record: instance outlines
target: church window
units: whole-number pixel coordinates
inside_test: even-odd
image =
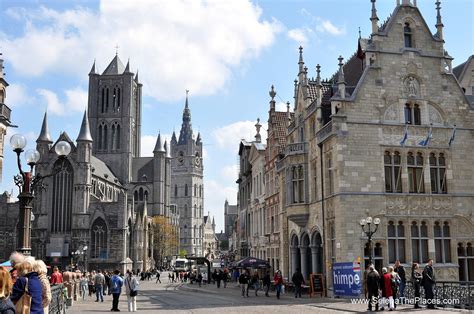
[[[423,156],[420,152],[415,155],[411,152],[409,152],[407,158],[407,164],[409,187],[409,193],[425,193],[424,186],[424,181],[423,174],[424,170],[423,165]]]
[[[404,28],[404,44],[406,48],[411,48],[413,43],[412,42],[412,30],[409,23],[405,23]]]
[[[292,203],[303,203],[304,201],[304,174],[303,165],[298,165],[300,166],[296,166],[292,167]]]
[[[446,166],[444,154],[440,153],[438,157],[433,153],[431,153],[429,158],[430,168],[431,192],[435,194],[443,194],[447,193],[446,174]]]
[[[112,150],[116,150],[120,149],[120,134],[121,130],[120,129],[120,125],[118,122],[114,122],[112,125],[111,129],[112,133]]]
[[[135,191],[134,194],[134,202],[137,203],[138,201],[138,191]]]
[[[105,93],[106,89],[104,88],[102,88],[101,97],[101,113],[104,113],[105,111]]]
[[[175,185],[174,190],[174,196],[177,197],[178,195],[178,187],[179,186]]]
[[[54,172],[56,172],[53,178],[52,208],[52,214],[51,229],[52,233],[63,233],[71,231],[73,198],[73,169],[70,163],[66,160],[57,160],[54,166]]]
[[[186,203],[184,206],[184,217],[188,217],[188,207]]]
[[[114,88],[112,97],[113,105],[112,103],[112,108],[113,112],[120,112],[120,111],[121,91],[119,86],[117,84]]]
[[[105,112],[108,112],[109,110],[109,88],[107,87],[105,92],[106,94],[105,108]]]
[[[385,184],[385,191],[388,193],[402,193],[401,174],[401,160],[400,153],[396,152],[392,154],[391,152],[387,151],[384,156],[384,162]]]
[[[389,259],[389,263],[393,263],[397,260],[400,260],[400,262],[404,263],[406,258],[405,255],[405,230],[403,222],[399,221],[397,226],[393,221],[389,221],[387,228],[388,247]]]
[[[459,242],[457,252],[458,252],[459,270],[459,281],[474,281],[474,249],[472,243],[468,242],[466,246],[462,245],[464,244]]]
[[[410,105],[412,104],[407,104],[406,103],[404,113],[405,111],[405,123],[408,124],[417,125],[421,125],[421,115],[420,108],[418,104]]]
[[[184,192],[185,196],[188,196],[188,186],[189,185],[185,184],[185,194]]]
[[[197,189],[197,184],[194,184],[194,196],[197,197],[198,196]]]
[[[450,227],[448,222],[446,222],[442,225],[437,221],[434,226],[435,251],[436,253],[436,263],[447,263],[451,262],[450,233]]]
[[[144,200],[147,201],[148,201],[148,191],[144,191]]]
[[[417,222],[412,222],[411,228],[412,250],[412,258],[413,262],[424,263],[428,261],[428,234],[426,222],[422,222],[421,225],[418,225]]]
[[[203,187],[204,186],[200,185],[199,192],[199,197],[202,198],[203,197],[202,193],[203,195]]]
[[[101,218],[97,218],[94,222],[91,228],[91,258],[107,258],[107,227],[105,221]]]
[[[197,217],[197,205],[194,205],[194,212],[193,217]]]
[[[102,150],[107,150],[108,142],[108,129],[107,125],[104,124],[103,127],[103,132],[101,140],[102,144]]]
[[[139,191],[139,201],[143,201],[143,188],[140,188]]]

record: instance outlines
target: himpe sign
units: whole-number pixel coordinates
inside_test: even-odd
[[[360,269],[360,265],[356,263],[348,262],[343,263],[333,263],[333,287],[335,296],[359,296],[361,293],[361,287],[362,281]]]

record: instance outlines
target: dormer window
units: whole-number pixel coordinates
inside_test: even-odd
[[[405,46],[406,48],[410,48],[413,47],[412,44],[412,31],[409,23],[405,23],[404,30],[404,40]]]
[[[413,104],[406,104],[405,107],[405,123],[408,124],[417,125],[421,125],[421,114],[419,105],[417,104],[411,105]]]

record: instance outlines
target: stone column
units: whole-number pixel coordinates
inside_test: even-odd
[[[318,245],[312,245],[310,246],[312,258],[312,271],[310,271],[314,274],[316,274],[319,268],[318,262],[319,263],[318,259],[319,247]]]
[[[290,279],[292,275],[296,270],[297,266],[297,248],[296,246],[292,246],[290,247],[291,261],[291,273],[287,275]]]
[[[308,247],[306,246],[299,246],[300,252],[301,270],[301,272],[306,281],[307,277],[308,279],[308,270],[307,259],[306,255]]]

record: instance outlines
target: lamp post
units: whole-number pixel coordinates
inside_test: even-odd
[[[35,165],[39,160],[41,156],[37,150],[29,150],[25,152],[25,157],[27,164],[31,167],[29,172],[23,171],[21,164],[20,156],[27,144],[26,138],[20,134],[14,134],[10,139],[10,144],[17,156],[17,163],[20,174],[15,176],[14,180],[19,189],[19,220],[17,230],[17,243],[18,251],[26,255],[31,255],[31,232],[32,212],[32,202],[35,196],[35,190],[40,186],[43,179],[54,175],[60,171],[64,165],[64,161],[71,150],[70,144],[65,141],[59,141],[55,146],[55,151],[62,162],[60,167],[48,175],[33,174]]]
[[[372,237],[375,233],[377,230],[380,223],[380,219],[378,218],[373,219],[369,215],[369,217],[360,220],[360,224],[363,232],[364,232],[368,239],[367,241],[368,245],[369,255],[369,265],[372,264]],[[372,222],[375,226],[374,230],[371,229],[372,224]]]

